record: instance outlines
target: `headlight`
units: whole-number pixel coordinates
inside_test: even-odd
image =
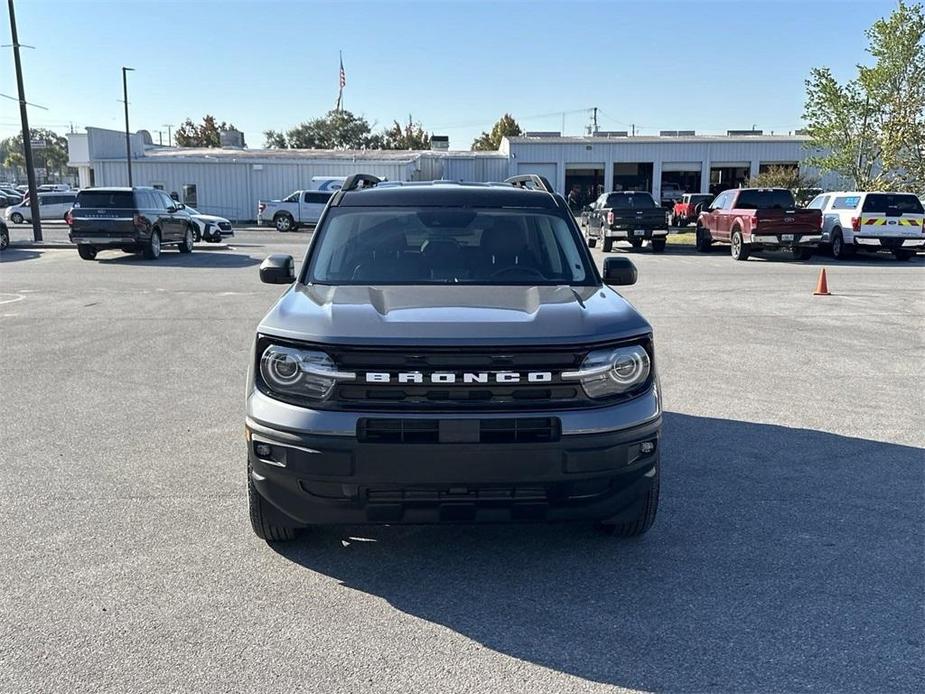
[[[597,399],[628,392],[645,383],[651,372],[651,363],[647,351],[640,345],[633,346],[596,350],[588,354],[578,371],[561,373],[561,377],[566,380],[578,380],[589,397]]]
[[[355,373],[338,371],[332,359],[322,352],[272,344],[265,348],[260,360],[260,374],[267,387],[273,392],[321,402],[328,397],[337,381],[355,379]]]

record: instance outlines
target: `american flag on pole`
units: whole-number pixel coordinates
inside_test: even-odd
[[[342,59],[342,53],[340,59],[339,84],[340,88],[343,89],[346,84],[346,77]]]

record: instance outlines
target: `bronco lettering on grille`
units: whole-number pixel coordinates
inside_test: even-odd
[[[502,384],[535,383],[552,383],[552,372],[465,372],[461,373],[449,372],[437,372],[426,374],[419,372],[400,372],[395,374],[387,372],[366,372],[365,377],[366,383],[384,384],[396,382],[402,384],[466,385],[496,383]]]

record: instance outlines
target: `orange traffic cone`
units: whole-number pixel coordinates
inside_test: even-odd
[[[820,271],[816,289],[814,292],[814,295],[829,295],[831,294],[828,289],[826,271],[824,267]]]

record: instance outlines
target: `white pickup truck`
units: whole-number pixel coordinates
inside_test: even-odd
[[[295,192],[282,200],[258,201],[257,220],[258,225],[273,225],[280,232],[296,231],[300,225],[309,225],[313,226],[317,223],[324,208],[333,193],[332,191],[305,190]]]

